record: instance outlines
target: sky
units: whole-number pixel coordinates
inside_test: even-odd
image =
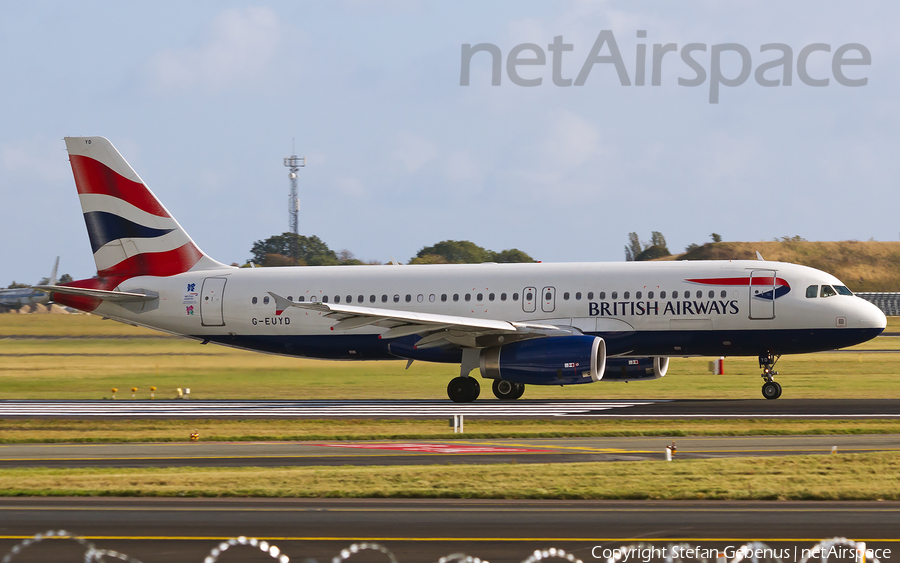
[[[718,233],[727,241],[762,241],[796,234],[808,240],[899,240],[900,94],[900,4],[883,0],[861,3],[829,1],[610,1],[420,2],[408,0],[337,0],[326,2],[0,2],[0,240],[0,287],[16,281],[36,284],[60,255],[60,271],[82,279],[96,273],[62,137],[107,136],[202,249],[218,261],[244,263],[254,242],[288,230],[288,172],[282,160],[293,152],[308,159],[299,174],[300,234],[318,236],[334,250],[348,249],[364,261],[407,261],[424,247],[446,239],[469,240],[494,251],[517,247],[541,261],[622,261],[630,231],[649,241],[652,231],[662,232],[674,253]],[[499,76],[493,77],[491,51],[471,53],[468,85],[461,84],[466,45],[490,44],[499,50]],[[623,85],[610,45],[615,45],[628,85]],[[757,69],[782,57],[790,59],[789,73],[784,65]],[[653,51],[671,45],[654,66]],[[550,47],[558,36],[568,51]],[[643,58],[645,85],[638,83]]]

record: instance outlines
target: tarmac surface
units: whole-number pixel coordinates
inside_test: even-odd
[[[0,444],[0,467],[48,467],[65,468],[88,467],[272,467],[295,466],[468,464],[601,462],[655,460],[665,459],[666,448],[674,439],[664,437],[599,437],[589,438],[368,441],[297,442],[220,442],[81,444]],[[878,451],[900,451],[900,435],[878,435],[703,437],[674,438],[677,459],[694,459],[743,456],[829,455],[834,447],[838,453],[858,453]]]
[[[374,542],[392,552],[399,563],[433,561],[458,552],[494,562],[520,562],[539,550],[557,547],[584,561],[605,561],[604,550],[639,544],[658,548],[645,559],[633,558],[628,561],[662,562],[661,549],[684,543],[707,552],[718,548],[726,558],[718,561],[732,563],[737,548],[752,541],[763,541],[781,561],[799,563],[804,552],[823,539],[841,537],[864,541],[881,563],[891,562],[900,548],[900,502],[744,502],[540,501],[345,499],[137,499],[0,498],[0,556],[39,531],[63,529],[84,536],[99,549],[117,550],[143,563],[201,563],[221,541],[240,536],[264,539],[296,563],[310,558],[327,563],[355,542]],[[80,561],[85,548],[72,541],[50,540],[27,549],[15,557],[15,562]],[[257,548],[234,546],[219,561],[273,561]],[[353,563],[384,563],[389,557],[379,552],[345,553]],[[681,557],[670,561],[699,561],[703,558]],[[853,561],[831,557],[832,563]],[[777,560],[763,557],[760,562]]]
[[[689,419],[710,418],[900,418],[900,399],[840,399],[714,400],[533,400],[501,401],[484,397],[472,403],[459,404],[444,400],[401,400],[283,401],[227,400],[0,400],[0,418],[224,418],[399,418],[422,419],[448,417],[457,414],[473,417],[491,418],[540,419],[551,417],[578,418],[620,418],[624,419],[661,418]]]

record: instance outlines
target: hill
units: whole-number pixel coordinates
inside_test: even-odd
[[[766,260],[787,262],[805,265],[833,274],[855,292],[877,292],[900,291],[900,242],[856,241],[823,242],[803,241],[773,241],[769,242],[730,242],[708,243],[683,254],[667,258],[677,260],[735,260],[740,259],[755,260],[757,250]]]

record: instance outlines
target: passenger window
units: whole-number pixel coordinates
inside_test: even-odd
[[[636,293],[635,298],[639,300],[642,298],[642,293],[643,292],[639,291],[637,292]]]
[[[340,303],[340,296],[338,295],[337,294],[334,298],[334,303]]]
[[[381,298],[382,303],[386,303],[388,300],[388,296],[385,294],[383,294]]]
[[[270,299],[267,295],[263,300],[263,304],[268,304]]]
[[[576,300],[581,300],[582,296],[581,292],[576,292],[575,297]]]
[[[630,293],[631,292],[627,291],[623,293],[623,298],[627,300],[628,299],[630,298]]]
[[[399,303],[400,299],[400,298],[399,294],[395,294],[393,297],[393,302],[395,303]]]
[[[349,304],[351,304],[353,300],[352,299],[352,295],[347,295],[346,298],[345,302]]]
[[[665,299],[666,297],[666,291],[661,291],[660,293],[660,297],[661,299]]]
[[[507,294],[505,293],[501,293],[500,298],[501,301],[506,301],[507,299]]]
[[[258,299],[257,297],[253,297],[252,300],[252,304],[256,305],[258,303]]]
[[[526,301],[531,301],[533,300],[533,296],[532,292],[528,292],[525,296]]]
[[[512,294],[512,300],[514,301],[518,301],[519,295],[517,292]]]
[[[488,300],[490,301],[494,301],[495,299],[495,295],[494,293],[490,293],[488,296]]]
[[[678,297],[678,291],[676,290],[672,292],[672,297],[673,299],[677,299]]]
[[[818,290],[818,286],[816,285],[810,285],[806,290],[806,297],[809,298],[816,298],[817,296]]]
[[[446,302],[447,300],[447,294],[442,294],[441,296],[441,300],[442,302]]]
[[[824,298],[825,297],[829,297],[837,294],[836,293],[835,291],[831,286],[827,285],[822,285],[821,288],[820,296]]]
[[[618,298],[618,294],[615,290],[611,295],[611,299],[615,300],[616,299]]]
[[[369,300],[370,303],[375,303],[376,301],[376,296],[374,295],[370,295]]]
[[[406,294],[405,299],[406,302],[409,303],[410,303],[412,298],[410,294]]]
[[[481,302],[483,299],[483,295],[482,293],[478,293],[476,296],[477,301]]]
[[[654,297],[654,293],[655,292],[651,291],[649,292],[648,293],[648,299],[653,299]]]
[[[722,290],[720,294],[721,298],[723,298],[723,299],[727,297],[727,292],[726,290]]]
[[[711,290],[708,293],[708,297],[710,298],[714,298],[715,293],[713,292],[715,291]]]
[[[467,293],[466,295],[465,293],[465,301],[467,302],[471,301],[471,294]]]
[[[298,302],[303,302],[305,301],[305,297],[303,296],[299,296],[298,298]]]
[[[840,295],[851,295],[852,297],[853,293],[847,287],[838,285],[835,285],[834,288]]]
[[[311,296],[310,298],[310,302],[313,303],[317,302],[317,297],[315,296]]]
[[[697,290],[696,295],[697,298],[702,298],[702,292],[701,290]]]
[[[454,302],[458,302],[459,300],[459,294],[454,294],[453,296],[453,300]]]
[[[293,301],[293,297],[292,296],[288,296],[287,299],[289,301]]]
[[[358,295],[357,302],[361,304],[362,303],[364,302],[364,296],[362,295]],[[374,299],[373,300],[374,302]]]
[[[605,300],[606,298],[606,293],[604,292],[600,292],[599,295],[599,299],[601,300]]]
[[[564,300],[569,300],[569,292],[564,292],[563,297]],[[547,297],[548,302],[550,299],[550,295],[548,292]]]
[[[594,296],[593,292],[588,292],[587,297],[588,300],[593,300]]]
[[[322,300],[323,303],[328,303],[328,297],[327,295],[323,295]]]

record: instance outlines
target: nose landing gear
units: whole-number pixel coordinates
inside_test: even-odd
[[[773,370],[774,367],[781,355],[775,356],[770,352],[765,355],[759,355],[759,365],[763,370],[761,376],[765,381],[762,387],[762,394],[766,399],[773,400],[779,398],[782,393],[782,388],[780,384],[774,381],[774,376],[779,373]]]

